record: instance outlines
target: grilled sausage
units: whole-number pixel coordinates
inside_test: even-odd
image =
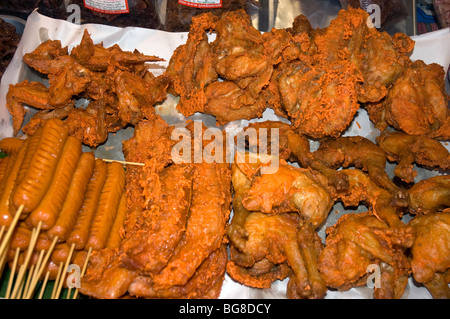
[[[66,242],[70,244],[74,243],[76,251],[84,248],[87,241],[91,224],[97,209],[99,198],[106,179],[107,171],[107,165],[102,159],[96,159],[95,163],[94,172],[88,184],[83,204],[78,215],[76,223],[71,233],[67,239]]]
[[[22,146],[18,153],[14,154],[8,162],[7,172],[7,176],[4,177],[2,186],[3,190],[0,199],[0,225],[10,226],[13,219],[13,217],[9,209],[10,201],[10,197],[13,191],[18,173],[26,152],[28,142],[25,142]]]
[[[67,195],[73,175],[81,155],[81,143],[76,137],[69,136],[66,140],[63,150],[54,172],[52,180],[48,189],[38,206],[38,207],[31,212],[30,217],[31,224],[35,227],[42,221],[42,230],[49,230],[56,222]]]
[[[94,171],[95,159],[94,153],[90,152],[87,152],[82,154],[72,178],[68,192],[59,216],[54,226],[46,232],[51,240],[52,239],[57,236],[59,242],[65,241],[72,231],[77,219],[77,216],[83,203],[88,184]]]
[[[90,229],[88,241],[86,247],[91,247],[95,250],[99,250],[105,247],[108,239],[111,228],[114,222],[121,196],[124,190],[125,180],[125,172],[121,163],[113,162],[108,165],[108,171],[106,180],[100,196],[97,211],[96,213]]]
[[[111,229],[108,240],[106,246],[108,248],[118,248],[120,244],[121,240],[121,230],[125,220],[127,212],[127,205],[126,194],[127,193],[123,192],[120,200],[117,212],[114,223]]]
[[[24,206],[23,212],[29,213],[37,207],[49,188],[61,153],[68,135],[68,132],[62,121],[57,119],[49,119],[45,123],[37,149],[33,156],[29,168],[20,184],[16,188],[13,195],[13,202],[16,207]]]

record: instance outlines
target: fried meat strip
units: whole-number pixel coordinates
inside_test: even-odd
[[[381,287],[375,289],[374,298],[400,298],[403,294],[407,282],[410,265],[404,252],[406,248],[411,246],[413,241],[412,234],[405,232],[405,228],[393,228],[378,219],[369,212],[358,214],[351,213],[343,215],[334,226],[327,228],[327,236],[325,246],[319,257],[318,266],[320,272],[328,287],[344,290],[365,284],[368,276],[368,266],[375,264],[380,266],[381,272]]]
[[[423,284],[429,291],[435,299],[450,299],[450,293],[448,271],[450,267],[450,210],[442,212],[432,213],[425,215],[418,215],[408,223],[415,229],[417,234],[413,245],[411,249],[412,256],[411,265],[413,276],[416,281]]]
[[[417,173],[414,169],[414,163],[429,168],[448,170],[450,169],[450,153],[440,142],[428,137],[419,135],[410,135],[400,132],[385,132],[379,137],[378,142],[380,146],[386,153],[390,161],[394,161],[398,163],[394,171],[395,175],[404,181],[410,183],[414,182]]]
[[[230,184],[231,180],[229,169],[226,164],[206,163],[194,164],[195,168],[193,179],[192,197],[188,221],[187,221],[185,234],[165,268],[159,273],[152,278],[156,287],[165,288],[176,285],[184,285],[192,276],[200,265],[207,257],[211,253],[220,247],[224,240],[225,226],[228,220],[230,212],[231,194]]]
[[[127,237],[123,242],[120,249],[125,253],[120,257],[123,265],[130,269],[136,269],[142,274],[157,274],[165,267],[184,234],[190,206],[192,182],[192,169],[191,165],[171,166],[161,172],[157,172],[155,167],[145,165],[143,173],[143,193],[145,197],[145,209],[142,213],[138,226],[128,231]]]
[[[201,264],[197,269],[193,276],[189,279],[185,285],[176,286],[172,286],[165,289],[155,289],[152,278],[147,276],[140,276],[136,277],[129,287],[128,291],[130,295],[138,297],[151,298],[174,298],[179,299],[181,298],[192,299],[196,298],[201,299],[210,299],[219,297],[221,290],[222,282],[224,278],[226,265],[228,257],[225,244],[211,253]]]
[[[450,175],[441,175],[439,176],[435,176],[421,181],[412,186],[408,191],[408,206],[409,212],[416,214],[420,213],[425,214],[443,210],[444,209],[450,207]]]

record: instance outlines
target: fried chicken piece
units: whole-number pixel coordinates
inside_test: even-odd
[[[405,66],[409,61],[408,55],[412,50],[414,46],[414,41],[404,34],[402,35],[398,34],[395,40],[386,32],[380,32],[374,28],[368,28],[364,43],[360,49],[362,57],[357,63],[358,67],[361,71],[364,81],[363,83],[358,83],[358,101],[362,103],[373,102],[379,101],[386,96],[388,90],[392,84],[402,72]],[[398,40],[403,37],[405,43],[399,48]],[[358,57],[355,53],[355,58],[358,59]]]
[[[57,40],[47,40],[39,45],[36,49],[29,53],[25,53],[23,57],[23,61],[29,66],[34,69],[43,74],[49,74],[54,61],[57,57],[66,56],[68,55],[68,48],[61,45],[61,41]]]
[[[426,214],[442,210],[450,206],[450,175],[442,175],[440,176],[435,176],[421,181],[412,186],[408,191],[408,207],[410,212],[416,214]]]
[[[414,163],[429,168],[448,170],[450,169],[450,154],[446,148],[439,142],[429,137],[417,135],[410,135],[400,132],[388,132],[386,131],[377,139],[380,146],[386,153],[390,161],[398,162],[398,164],[394,171],[395,175],[404,181],[410,183],[414,182],[417,173],[414,169]]]
[[[251,97],[246,90],[240,88],[235,82],[229,81],[225,81],[221,82],[217,81],[208,85],[204,91],[206,102],[203,112],[214,116],[220,126],[229,122],[244,119],[260,118],[266,108],[266,103],[262,96],[255,98]]]
[[[378,129],[383,130],[389,125],[410,135],[421,135],[442,140],[446,140],[450,138],[450,111],[448,107],[449,96],[445,93],[445,85],[444,80],[445,76],[443,68],[439,65],[434,63],[426,65],[423,61],[419,60],[409,64],[394,83],[386,97],[379,103],[366,105],[370,118]]]
[[[290,280],[295,282],[289,285],[291,291],[288,295],[292,297],[311,298],[322,298],[326,290],[315,266],[315,260],[321,248],[321,240],[308,223],[303,224],[299,215],[294,213],[266,214],[258,212],[248,212],[241,201],[251,188],[251,182],[239,168],[236,164],[232,164],[232,170],[233,185],[235,192],[235,196],[233,200],[234,215],[227,232],[232,244],[237,250],[232,252],[227,268],[228,274],[239,282],[256,287],[268,287],[274,280],[284,278],[286,274],[286,269],[283,263],[287,262],[294,273]]]
[[[352,207],[357,206],[361,203],[365,203],[370,207],[372,212],[377,218],[386,223],[391,227],[395,227],[399,228],[406,227],[400,219],[403,213],[404,201],[403,199],[399,204],[397,199],[388,191],[380,187],[370,179],[368,175],[361,171],[356,169],[344,169],[336,172],[336,178],[331,178],[330,181],[335,191],[331,193],[335,200],[340,200],[347,207]],[[337,183],[338,185],[341,183],[340,178],[344,178],[349,185],[347,189],[340,189],[333,184]]]
[[[227,261],[226,270],[227,274],[235,281],[247,286],[255,288],[270,288],[273,282],[277,280],[283,280],[293,273],[286,261],[280,264],[275,264],[266,258],[257,261],[252,265],[248,267],[243,266],[240,260],[236,261],[240,257],[235,257],[235,255],[240,253],[230,245],[230,249],[231,259]],[[251,258],[251,256],[243,255],[243,258]]]
[[[293,148],[298,149],[309,150],[309,142],[306,137],[297,134],[289,124],[279,121],[264,121],[251,123],[245,128],[243,132],[238,134],[236,139],[238,144],[238,148],[244,149],[244,145],[239,145],[239,143],[245,142],[245,148],[252,152],[260,154],[265,154],[277,156],[286,161],[295,161],[296,159],[293,155]],[[294,144],[293,138],[289,139],[293,134],[298,136]],[[246,140],[239,140],[244,138]]]
[[[79,45],[74,47],[70,52],[70,56],[75,59],[79,63],[91,71],[101,72],[105,72],[111,64],[118,64],[125,67],[129,67],[135,65],[142,65],[146,62],[150,62],[163,61],[163,59],[156,57],[142,54],[137,51],[133,52],[123,51],[118,45],[114,45],[108,48],[105,48],[102,43],[98,44],[94,44],[89,32],[85,28],[82,39]]]
[[[205,86],[217,79],[217,73],[214,67],[214,60],[205,30],[213,28],[217,18],[211,14],[203,14],[192,18],[192,22],[186,43],[177,47],[171,57],[166,71],[171,81],[169,92],[180,97],[180,101],[177,107],[178,111],[187,117],[197,112],[203,112],[206,101],[204,90]]]
[[[346,290],[356,286],[364,285],[368,275],[368,266],[375,264],[380,266],[381,274],[381,287],[375,288],[374,297],[391,298],[398,298],[402,296],[407,283],[408,272],[410,265],[404,252],[406,248],[412,246],[411,233],[405,233],[405,228],[393,228],[378,219],[369,212],[358,214],[351,213],[343,215],[334,226],[327,228],[327,235],[325,247],[320,254],[318,262],[318,268],[328,287]],[[388,273],[384,274],[387,268]]]
[[[91,147],[96,147],[106,141],[108,134],[106,126],[106,121],[105,104],[104,100],[91,101],[86,108],[76,108],[71,111],[64,122],[67,126],[69,131],[69,135],[77,137],[82,143]]]
[[[72,97],[77,95],[84,91],[91,81],[90,71],[78,63],[74,59],[69,56],[56,57],[50,65],[49,74],[49,104],[55,107],[60,107],[69,103],[72,99]]]
[[[317,31],[314,36],[314,42],[317,47],[317,58],[321,60],[324,65],[331,63],[342,63],[344,59],[349,61],[361,75],[363,81],[358,81],[356,91],[357,91],[358,101],[363,103],[380,101],[386,94],[387,89],[395,80],[401,72],[405,63],[409,60],[406,55],[412,50],[413,46],[407,44],[407,40],[403,41],[406,45],[402,46],[398,35],[397,40],[392,39],[386,32],[379,32],[375,27],[368,25],[369,15],[365,10],[349,8],[348,9],[339,11],[337,18],[331,21],[329,26],[324,29]]]
[[[187,42],[176,49],[169,63],[167,72],[172,81],[171,91],[180,96],[180,101],[177,107],[178,111],[187,117],[197,112],[201,112],[215,116],[218,124],[222,125],[234,120],[261,117],[266,107],[266,96],[262,92],[269,84],[273,71],[273,65],[278,63],[282,49],[288,45],[290,37],[289,33],[283,30],[274,30],[263,35],[253,27],[249,18],[244,10],[224,13],[219,19],[211,14],[204,14],[194,18],[188,36]],[[209,29],[214,30],[217,34],[216,38],[212,43],[208,43],[205,31]]]
[[[262,174],[253,178],[251,187],[242,201],[243,206],[250,211],[259,211],[265,213],[298,212],[301,216],[315,227],[319,226],[326,218],[334,202],[328,192],[323,185],[326,185],[328,181],[320,174],[311,170],[293,167],[285,163],[281,162],[275,174]]]
[[[449,282],[447,274],[450,267],[450,211],[447,211],[415,216],[409,223],[415,230],[417,234],[413,245],[411,249],[412,256],[411,265],[413,276],[416,281],[423,284],[429,291],[435,299],[450,299],[450,289],[448,285]]]
[[[331,65],[310,65],[300,61],[289,64],[280,74],[278,80],[278,86],[281,96],[282,103],[293,125],[300,133],[315,138],[330,136],[337,137],[347,128],[359,108],[356,93],[356,83],[359,81],[352,64],[346,63]]]
[[[6,96],[6,106],[12,116],[13,124],[13,134],[16,135],[21,129],[26,112],[24,105],[32,106],[32,107],[45,110],[50,110],[54,108],[53,106],[49,104],[49,95],[48,88],[43,84],[39,82],[32,82],[25,80],[25,81],[9,86],[9,90]]]
[[[165,77],[163,76],[158,77],[149,82],[135,74],[127,71],[120,72],[114,79],[114,90],[117,96],[118,101],[117,106],[119,118],[124,125],[129,123],[135,125],[143,118],[150,118],[154,116],[154,105],[158,102],[163,101],[166,97],[168,83]]]
[[[41,110],[34,114],[27,124],[22,127],[22,131],[29,136],[31,136],[35,133],[38,128],[43,127],[46,120],[53,118],[64,120],[74,109],[74,103],[70,103],[65,106],[61,108],[57,108],[52,110]]]
[[[329,167],[335,169],[342,167],[346,168],[352,166],[367,172],[371,180],[381,187],[386,189],[399,199],[405,199],[404,191],[394,184],[385,171],[386,162],[387,158],[384,150],[366,138],[359,136],[349,136],[347,137],[341,137],[334,139],[326,139],[321,141],[319,149],[313,154],[322,162]]]

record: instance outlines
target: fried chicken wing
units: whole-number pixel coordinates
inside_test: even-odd
[[[25,53],[23,57],[23,61],[29,66],[43,74],[49,74],[54,61],[57,57],[64,56],[68,55],[68,47],[62,47],[61,41],[57,40],[47,40],[39,45],[35,50],[29,53]]]
[[[118,45],[114,45],[108,48],[105,48],[102,43],[95,45],[89,33],[85,28],[80,44],[72,49],[69,55],[82,65],[92,71],[105,72],[110,65],[117,63],[124,66],[137,65],[135,64],[142,65],[146,62],[162,61],[163,59],[153,56],[145,55],[135,51],[136,52],[123,51]]]
[[[412,219],[409,223],[415,230],[417,234],[413,245],[411,249],[412,256],[411,265],[413,276],[416,281],[423,284],[429,290],[433,297],[437,299],[441,298],[446,299],[450,299],[450,292],[448,276],[445,275],[450,267],[450,213],[448,210],[440,213],[432,213],[425,215],[419,215]]]
[[[405,198],[404,191],[399,188],[389,177],[386,172],[386,162],[387,158],[384,150],[366,138],[359,136],[351,136],[347,137],[341,137],[334,139],[326,139],[321,141],[319,149],[313,154],[327,166],[336,169],[343,167],[348,167],[353,166],[367,172],[371,180],[381,187],[385,188],[398,198]]]
[[[414,163],[429,168],[448,170],[450,169],[450,153],[440,142],[428,137],[419,135],[410,135],[400,132],[385,132],[379,137],[378,142],[380,146],[386,153],[390,161],[394,161],[398,163],[394,171],[395,175],[404,181],[410,183],[414,182],[417,173],[414,169]]]
[[[341,290],[347,290],[353,287],[365,284],[368,276],[368,266],[375,264],[380,266],[381,272],[381,287],[375,289],[374,297],[393,298],[398,298],[402,296],[407,283],[408,272],[410,265],[404,252],[406,248],[411,246],[412,242],[411,238],[412,234],[405,233],[405,228],[393,228],[378,219],[369,212],[358,214],[344,214],[334,226],[327,228],[327,235],[325,247],[320,254],[318,262],[318,268],[327,286]],[[389,272],[385,275],[386,267]]]
[[[450,175],[442,175],[429,178],[421,181],[412,186],[408,191],[408,207],[410,212],[415,214],[420,213],[425,214],[442,210],[450,206]]]

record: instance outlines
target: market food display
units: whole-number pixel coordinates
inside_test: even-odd
[[[21,285],[26,285],[22,297],[34,297],[37,281],[56,280],[56,298],[64,285],[62,271],[71,263],[84,269],[78,293],[95,298],[219,298],[226,274],[237,283],[254,288],[270,288],[274,281],[288,279],[287,298],[326,298],[328,290],[345,290],[366,285],[373,269],[381,270],[380,284],[373,290],[373,298],[402,298],[410,277],[426,287],[434,298],[449,298],[449,259],[450,155],[443,143],[449,139],[450,116],[442,66],[409,59],[415,42],[404,34],[389,35],[372,27],[364,10],[348,8],[324,29],[313,29],[305,16],[299,16],[290,28],[261,33],[253,27],[244,10],[227,12],[220,16],[207,13],[194,17],[186,41],[174,51],[163,74],[156,76],[149,69],[150,64],[161,60],[156,52],[145,53],[124,51],[117,45],[106,47],[94,41],[86,30],[81,41],[70,50],[51,38],[24,55],[24,62],[49,80],[49,84],[26,80],[9,86],[6,105],[12,117],[15,136],[0,140],[0,150],[9,156],[0,159],[1,201],[0,260],[18,276],[7,297],[20,297]],[[254,121],[242,131],[248,137],[245,150],[237,150],[230,164],[224,144],[211,150],[210,142],[226,139],[224,125],[240,120],[257,120],[270,107],[283,121]],[[81,149],[83,144],[94,149],[107,141],[108,134],[133,126],[133,136],[121,144],[125,161],[108,163]],[[342,136],[360,109],[366,109],[372,123],[381,133],[374,142],[362,136]],[[187,119],[180,136],[178,126],[167,123],[154,109],[169,93],[179,99],[175,109]],[[318,236],[318,228],[326,224],[336,202],[350,210],[362,204],[368,208],[364,213],[348,212],[327,228],[325,239]],[[198,113],[215,116],[218,133],[205,141],[206,126],[187,118]],[[174,158],[173,149],[186,135],[190,138],[183,148],[183,162]],[[438,170],[436,176],[417,181],[416,166],[429,171]],[[215,160],[199,159],[185,148],[213,153]],[[37,113],[25,124],[25,114],[30,107]],[[266,132],[277,135],[277,140],[261,138]],[[256,145],[251,145],[250,132],[256,132]],[[76,102],[83,97],[90,103],[85,107]],[[27,268],[31,278],[28,285],[24,279]],[[266,171],[274,162],[278,165],[275,171]],[[395,165],[393,177],[386,166]]]

